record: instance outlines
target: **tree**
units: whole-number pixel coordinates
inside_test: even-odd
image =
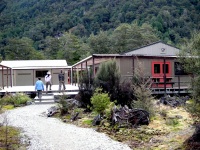
[[[5,58],[8,60],[27,60],[36,59],[40,59],[44,58],[43,54],[35,50],[33,46],[33,41],[31,39],[24,37],[20,39],[18,38],[9,39],[7,45],[5,47]]]
[[[110,52],[111,44],[109,37],[107,32],[99,31],[101,32],[97,35],[91,34],[89,38],[89,44],[92,50],[92,53],[99,54],[105,54]]]
[[[112,35],[112,40],[113,48],[114,53],[121,53],[129,51],[147,44],[149,44],[158,40],[158,37],[156,36],[156,32],[151,26],[147,24],[143,24],[141,27],[137,25],[137,21],[136,23],[128,24],[122,24],[114,30],[113,34]]]
[[[186,41],[186,43],[182,46],[182,50],[180,54],[180,58],[179,59],[181,63],[182,63],[184,68],[186,72],[190,73],[193,76],[191,85],[192,89],[193,90],[192,95],[195,101],[195,102],[200,104],[199,97],[200,99],[200,32],[198,32],[194,34],[190,40]]]
[[[81,46],[82,42],[76,36],[70,33],[67,33],[67,32],[59,39],[61,46],[60,44],[61,48],[58,50],[57,57],[57,58],[61,59],[65,59],[67,60],[69,64],[73,64],[80,60],[82,54],[86,54],[86,52],[84,51],[82,51]]]
[[[119,90],[120,76],[119,68],[118,67],[114,58],[113,60],[109,60],[105,62],[103,62],[100,66],[98,71],[97,72],[95,79],[95,86],[103,89],[103,92],[108,92],[110,95],[111,101],[117,100],[118,95],[117,94]]]
[[[44,53],[47,59],[55,59],[57,58],[57,54],[59,50],[60,48],[61,50],[61,43],[59,39],[57,38],[51,37],[49,36],[48,35],[44,41],[43,48],[44,46]]]
[[[151,87],[151,79],[146,77],[148,76],[145,73],[145,68],[143,63],[138,60],[137,61],[137,68],[136,66],[135,72],[133,78],[132,86],[135,99],[134,100],[132,104],[134,108],[141,108],[149,112],[151,117],[152,116],[154,115],[154,102],[153,104],[154,97],[152,96]]]

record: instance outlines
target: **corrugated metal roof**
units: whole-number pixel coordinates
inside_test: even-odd
[[[69,68],[69,66],[67,64],[66,60],[13,60],[9,61],[2,61],[0,64],[1,65],[6,66],[13,69],[29,69],[46,68]]]
[[[170,45],[164,43],[160,41],[161,42],[158,42],[145,46],[136,49],[128,52],[125,52],[124,55],[138,55],[138,54],[146,56],[177,56],[179,54],[180,50],[177,48]]]

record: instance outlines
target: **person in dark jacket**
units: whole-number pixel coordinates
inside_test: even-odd
[[[41,102],[42,95],[42,91],[44,91],[44,85],[42,81],[41,82],[41,78],[38,78],[38,82],[37,80],[35,84],[35,89],[37,92],[38,97]]]
[[[61,90],[61,86],[63,86],[64,91],[66,89],[65,84],[65,75],[62,70],[61,70],[58,76],[59,82],[59,94]]]

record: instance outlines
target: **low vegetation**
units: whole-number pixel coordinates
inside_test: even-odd
[[[20,139],[20,135],[19,137],[20,131],[17,129],[12,127],[6,126],[0,126],[0,150],[6,150],[19,149],[19,147],[21,146]]]
[[[20,130],[16,128],[7,125],[9,121],[7,119],[6,113],[5,113],[0,116],[1,117],[2,117],[3,122],[0,122],[0,150],[8,150],[21,149],[25,149],[26,145],[22,144],[20,140],[21,139],[20,134]],[[2,113],[6,111],[7,110],[13,109],[16,107],[18,107],[26,105],[28,101],[32,101],[31,100],[28,96],[28,95],[22,93],[18,93],[14,95],[8,94],[4,96],[4,97],[0,99],[0,113]]]
[[[195,130],[194,124],[200,121],[196,111],[191,110],[199,110],[198,105],[194,105],[195,100],[188,100],[182,105],[178,105],[174,107],[170,105],[165,105],[155,98],[151,96],[151,92],[148,87],[152,84],[148,79],[144,78],[143,79],[144,73],[141,66],[135,74],[133,81],[125,82],[119,84],[116,84],[120,82],[113,82],[112,86],[108,88],[110,81],[117,81],[114,79],[112,79],[113,75],[107,74],[109,78],[101,76],[93,82],[98,81],[92,89],[92,93],[91,98],[84,101],[84,102],[88,101],[88,105],[77,106],[69,108],[67,114],[63,115],[59,115],[64,122],[71,123],[81,127],[94,128],[96,131],[106,133],[110,137],[115,140],[128,144],[131,148],[144,150],[145,149],[167,150],[172,149],[185,149],[188,147],[183,143],[192,136]],[[130,126],[123,126],[119,124],[112,121],[113,117],[113,109],[117,108],[120,109],[122,105],[130,110],[131,108],[135,109],[140,108],[147,111],[150,115],[150,121],[148,125]],[[109,68],[113,62],[112,63],[104,64],[103,68],[105,70]],[[122,84],[130,85],[125,90],[119,89],[123,87]],[[120,96],[116,95],[120,92]],[[124,99],[117,99],[124,97]],[[79,98],[84,95],[78,96]],[[117,74],[116,77],[120,77]],[[180,97],[178,100],[182,98]],[[97,75],[98,78],[98,72]]]
[[[31,99],[28,95],[21,93],[16,93],[15,95],[9,94],[5,95],[2,99],[1,98],[0,105],[6,106],[7,105],[13,105],[15,107],[23,106],[27,104],[28,101],[31,101]]]
[[[163,104],[157,104],[155,99],[154,104],[154,115],[151,119],[149,125],[142,125],[135,128],[127,127],[121,127],[116,124],[114,124],[110,121],[111,111],[114,105],[113,103],[111,106],[109,102],[106,109],[101,109],[101,111],[96,111],[95,107],[92,108],[91,112],[85,112],[85,108],[77,108],[69,109],[68,114],[60,116],[63,121],[67,123],[71,123],[78,126],[88,128],[94,128],[96,131],[106,133],[110,137],[115,140],[128,144],[131,148],[136,149],[141,149],[141,150],[149,148],[150,149],[166,150],[171,149],[184,149],[185,146],[183,144],[194,132],[195,128],[193,126],[194,122],[199,121],[196,117],[196,120],[194,119],[192,114],[191,114],[182,106],[174,108]],[[101,114],[104,110],[104,115],[102,115],[102,119],[99,125],[94,126],[93,122],[95,117],[101,112]],[[70,119],[77,113],[79,113],[78,117],[73,121]]]

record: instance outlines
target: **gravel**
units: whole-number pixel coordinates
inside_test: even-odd
[[[106,136],[105,134],[96,132],[95,130],[86,128],[81,128],[74,125],[63,123],[59,119],[46,117],[46,113],[47,109],[54,105],[52,104],[43,104],[39,105],[31,105],[19,108],[12,110],[6,112],[6,115],[1,115],[0,123],[4,117],[8,118],[8,124],[22,129],[22,133],[23,141],[28,141],[30,144],[27,150],[131,150],[128,146],[122,143],[113,140]]]

